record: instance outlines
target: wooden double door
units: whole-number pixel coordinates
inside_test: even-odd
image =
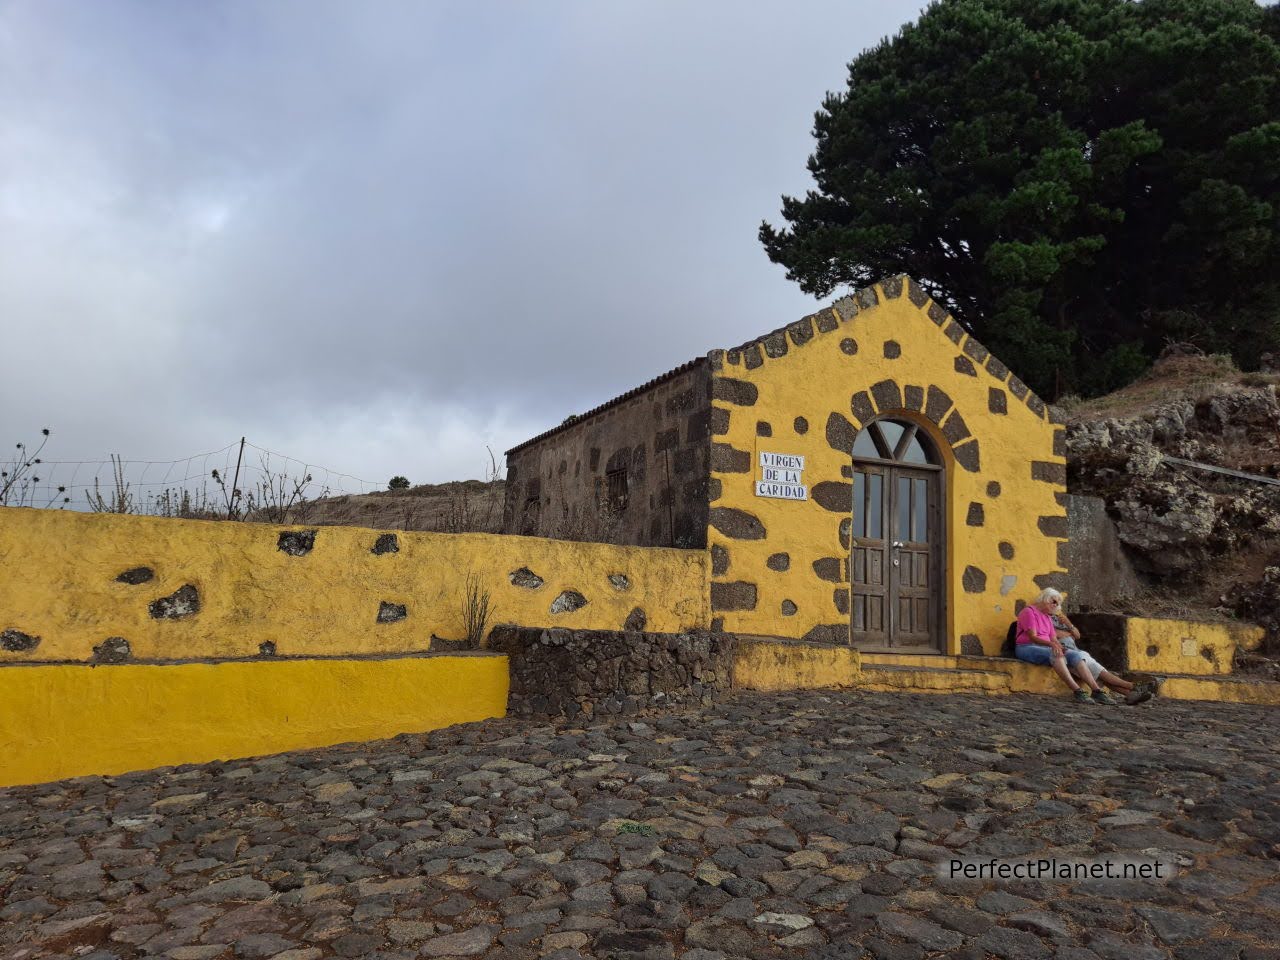
[[[900,443],[880,451],[890,456],[853,460],[853,507],[850,542],[850,612],[853,644],[866,651],[937,653],[943,652],[943,524],[942,495],[943,469],[922,456],[911,457],[925,462],[903,462],[894,458]]]

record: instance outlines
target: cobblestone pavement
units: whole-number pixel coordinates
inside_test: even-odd
[[[655,958],[995,956],[1005,958],[1280,958],[1280,758],[1275,750],[1280,714],[1263,708],[1158,701],[1137,709],[1075,706],[1062,698],[807,693],[781,696],[745,695],[705,712],[634,719],[598,718],[583,729],[507,719],[370,744],[0,791],[0,957],[42,957],[316,960],[331,957]],[[1041,855],[1048,851],[1080,857],[1158,854],[1181,865],[1172,881],[948,882],[935,876],[936,860]]]

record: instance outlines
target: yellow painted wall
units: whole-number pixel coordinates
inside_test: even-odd
[[[733,684],[735,688],[769,692],[798,689],[851,687],[858,684],[861,677],[860,656],[858,651],[848,648],[742,639],[737,645],[733,668]]]
[[[183,659],[257,656],[261,643],[272,642],[280,655],[320,655],[426,651],[432,636],[459,640],[464,634],[461,611],[465,578],[472,571],[492,593],[493,623],[617,630],[637,606],[645,612],[649,631],[673,632],[707,625],[707,564],[704,552],[615,546],[499,535],[398,533],[399,553],[371,554],[379,531],[347,527],[318,527],[312,552],[294,557],[277,548],[281,531],[300,527],[85,514],[64,511],[0,508],[0,631],[13,630],[41,638],[38,647],[27,651],[0,650],[0,662],[85,661],[107,637],[125,637],[135,659]],[[152,619],[148,604],[189,584],[198,588],[201,610],[177,621]],[[564,590],[578,590],[589,602],[574,612],[550,613],[552,602]],[[135,586],[116,581],[118,574],[141,565],[154,569],[155,579]],[[509,573],[526,566],[546,581],[535,590],[513,585]],[[376,622],[383,601],[407,606],[407,617],[398,623]],[[620,574],[627,578],[623,589],[608,578]]]
[[[1255,625],[1140,618],[1132,617],[1126,619],[1126,643],[1129,669],[1142,672],[1201,675],[1223,675],[1232,673],[1234,655],[1237,649],[1249,650],[1256,649],[1265,635],[1265,629]]]
[[[108,775],[152,767],[233,758],[393,736],[505,715],[508,686],[507,657],[484,654],[460,656],[420,656],[378,659],[314,659],[151,665],[90,666],[77,664],[18,666],[0,669],[0,787],[92,774]]]
[[[835,448],[828,440],[827,423],[834,412],[858,429],[863,425],[851,397],[886,379],[927,392],[931,384],[943,390],[978,443],[977,470],[962,465],[938,425],[920,411],[900,405],[872,411],[918,422],[946,457],[946,632],[948,653],[998,653],[1018,599],[1031,599],[1044,586],[1062,586],[1059,546],[1065,536],[1065,464],[1059,427],[1049,421],[1044,405],[979,344],[969,338],[907,278],[899,278],[840,301],[832,307],[738,349],[713,353],[713,443],[712,513],[708,545],[713,559],[712,612],[730,632],[838,641],[850,618],[837,607],[836,590],[847,589],[848,548],[840,539],[840,523],[849,513],[829,511],[813,498],[820,482],[849,484],[850,447]],[[811,498],[802,502],[757,497],[754,488],[760,451],[806,456],[803,480]],[[762,523],[766,535],[761,540],[729,535],[717,521],[717,507],[743,511]],[[846,583],[832,583],[817,576],[814,561],[838,557]],[[967,566],[981,572],[986,581],[976,592],[962,582]],[[789,554],[789,570],[770,570],[765,561],[775,553]],[[979,527],[967,522],[975,503],[984,515]],[[783,614],[784,600],[796,605],[794,615]],[[972,448],[964,449],[963,458],[973,466]]]

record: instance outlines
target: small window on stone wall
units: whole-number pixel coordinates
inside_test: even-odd
[[[628,501],[628,483],[627,472],[624,468],[607,472],[606,476],[607,490],[607,502],[610,509],[616,511],[621,511],[626,508]]]

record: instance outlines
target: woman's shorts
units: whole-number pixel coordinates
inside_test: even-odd
[[[1063,646],[1065,651],[1079,651],[1086,666],[1096,681],[1106,669],[1088,652],[1080,649],[1071,638],[1059,638]]]
[[[1049,647],[1031,643],[1017,644],[1016,651],[1017,659],[1036,665],[1050,665],[1053,653]],[[1068,667],[1073,667],[1084,658],[1080,651],[1066,649],[1064,653]]]

